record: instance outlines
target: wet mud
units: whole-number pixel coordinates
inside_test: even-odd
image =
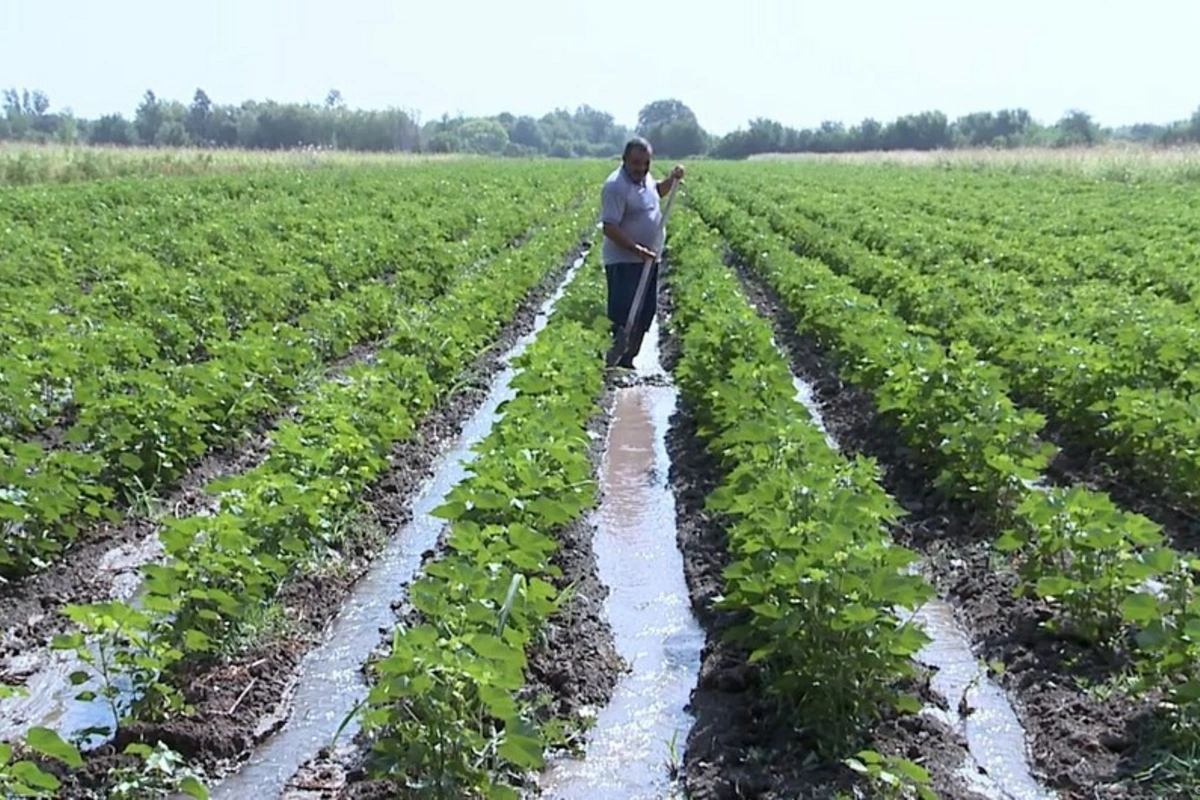
[[[392,448],[393,468],[371,487],[364,498],[368,513],[355,527],[336,569],[305,575],[283,588],[282,604],[287,618],[286,634],[258,644],[231,661],[183,677],[186,700],[196,708],[193,716],[157,724],[135,723],[123,727],[112,742],[87,754],[84,768],[64,774],[63,798],[86,798],[102,783],[109,768],[129,761],[119,753],[129,742],[164,742],[183,755],[193,767],[203,770],[210,786],[251,755],[257,745],[284,725],[296,690],[298,670],[305,653],[319,644],[352,588],[379,554],[386,532],[395,531],[412,520],[412,498],[430,476],[437,459],[459,433],[465,420],[484,400],[494,376],[503,368],[501,356],[532,328],[541,303],[555,291],[572,264],[587,249],[582,244],[529,294],[514,318],[498,336],[496,343],[471,364],[457,391],[423,421],[411,438]]]
[[[772,319],[777,336],[787,347],[795,371],[814,387],[814,396],[833,435],[848,454],[858,453],[875,458],[883,471],[883,486],[908,512],[894,533],[898,541],[923,553],[927,575],[950,604],[979,661],[1004,664],[1004,672],[993,679],[1006,691],[1024,731],[1034,778],[1064,800],[1118,799],[1129,800],[1161,796],[1132,777],[1143,764],[1136,745],[1146,729],[1153,698],[1134,702],[1118,693],[1089,692],[1086,687],[1099,685],[1115,676],[1123,664],[1103,659],[1094,649],[1038,626],[1051,615],[1046,604],[1012,597],[1012,580],[1003,575],[990,544],[1000,532],[968,506],[948,499],[932,489],[931,476],[904,445],[896,431],[875,410],[869,396],[839,380],[833,363],[810,338],[796,333],[794,321],[771,291],[730,254],[727,262],[736,268],[753,303]]]
[[[574,721],[582,731],[598,710],[608,704],[619,677],[628,666],[617,652],[604,607],[608,589],[600,579],[593,544],[595,522],[587,515],[556,532],[559,547],[551,559],[563,574],[553,580],[557,588],[575,587],[566,606],[547,620],[540,643],[529,652],[523,698],[540,704],[543,721],[553,719]],[[303,798],[356,798],[395,797],[401,792],[387,780],[370,779],[366,764],[365,741],[346,732],[336,746],[311,750],[310,757],[290,776],[280,796],[292,800]],[[605,448],[614,389],[610,385],[597,401],[601,410],[587,423],[591,441],[589,456],[595,470],[599,471]],[[444,529],[439,522],[437,544],[422,554],[422,568],[445,552]],[[401,600],[392,604],[396,618],[413,621],[417,612]],[[596,502],[603,502],[603,488],[599,488]],[[386,640],[390,625],[378,632]]]
[[[846,767],[818,760],[797,721],[781,715],[765,693],[756,669],[747,664],[748,653],[723,641],[723,632],[738,621],[727,612],[714,611],[711,604],[722,588],[721,572],[728,562],[723,520],[703,510],[704,499],[720,482],[720,467],[696,434],[695,423],[687,404],[683,402],[672,417],[667,439],[672,464],[670,482],[676,497],[678,513],[678,542],[685,559],[685,571],[694,612],[707,631],[700,673],[689,707],[697,720],[687,739],[683,757],[683,783],[688,799],[700,800],[832,798],[838,791],[853,792],[857,781]],[[961,773],[969,754],[965,739],[942,718],[923,714],[890,716],[877,725],[870,744],[881,753],[899,755],[919,763],[931,773],[935,788],[943,800],[974,800],[1002,796],[970,788],[975,781]],[[927,679],[906,687],[928,706],[950,711],[944,700],[934,695]],[[672,370],[677,360],[678,344],[668,336],[663,343],[665,367]],[[660,311],[665,318],[671,314],[670,283],[661,290]]]

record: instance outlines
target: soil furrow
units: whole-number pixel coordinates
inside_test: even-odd
[[[552,581],[559,590],[575,586],[567,606],[547,620],[540,643],[529,653],[522,699],[541,704],[540,721],[561,720],[581,723],[587,710],[607,704],[626,664],[617,652],[604,606],[608,591],[601,580],[592,544],[595,528],[589,513],[556,533],[559,548],[550,559],[563,573]],[[360,733],[348,747],[339,747],[336,752],[326,746],[298,769],[282,795],[289,800],[379,800],[396,797],[400,790],[389,780],[370,778],[366,761],[368,743]],[[602,410],[589,420],[589,454],[594,474],[598,474],[603,459],[615,387],[609,382],[597,404]],[[442,530],[436,546],[423,555],[421,570],[445,553],[447,528]],[[415,623],[419,613],[403,599],[394,603],[398,622]],[[377,653],[384,653],[391,632],[385,630]],[[596,500],[597,508],[603,497],[598,483]]]
[[[724,642],[724,632],[739,621],[733,614],[715,611],[710,605],[722,590],[722,571],[728,563],[727,540],[721,519],[703,510],[704,500],[720,481],[720,467],[699,438],[688,404],[681,399],[666,438],[672,464],[670,482],[676,497],[678,516],[678,543],[682,551],[693,608],[708,633],[698,680],[690,705],[697,722],[688,736],[683,761],[684,787],[691,800],[721,800],[737,798],[828,798],[853,786],[852,774],[838,766],[812,761],[813,753],[797,722],[786,718],[766,696],[755,669],[747,664],[748,652]],[[873,731],[873,745],[880,753],[901,755],[928,768],[942,800],[977,800],[981,796],[968,790],[955,774],[967,759],[965,740],[942,723],[925,715],[888,717]],[[677,364],[678,344],[670,334],[662,339],[662,362],[669,371]],[[946,709],[945,699],[935,697],[925,679],[910,688],[927,704]],[[669,317],[671,305],[669,282],[661,291],[660,310],[663,318]]]
[[[154,510],[129,513],[118,523],[104,523],[88,531],[48,569],[11,583],[0,582],[0,683],[17,686],[46,663],[46,645],[52,637],[69,629],[72,625],[60,612],[67,604],[85,604],[113,599],[127,600],[140,586],[140,566],[159,557],[159,519],[215,512],[219,500],[204,489],[209,482],[247,472],[262,463],[270,447],[272,433],[280,423],[293,419],[299,409],[293,404],[277,415],[264,420],[246,432],[239,443],[207,453],[164,497],[152,500]],[[321,380],[334,380],[356,365],[370,362],[386,337],[358,343],[325,366]],[[534,225],[502,246],[499,252],[518,247],[534,236],[543,226]]]
[[[776,335],[789,352],[795,372],[814,386],[814,395],[831,432],[847,453],[875,458],[882,470],[884,487],[908,513],[893,532],[898,541],[924,554],[931,580],[956,609],[958,619],[970,633],[977,655],[988,662],[999,661],[1006,666],[998,680],[1008,693],[1023,726],[1036,776],[1066,799],[1151,797],[1149,791],[1127,785],[1139,729],[1149,712],[1150,698],[1137,703],[1116,693],[1103,699],[1081,687],[1111,678],[1122,664],[1104,662],[1094,650],[1039,626],[1052,615],[1046,603],[1013,597],[1014,580],[1000,568],[990,545],[1000,532],[968,505],[947,499],[931,487],[932,476],[903,444],[895,428],[879,416],[869,395],[839,380],[833,360],[825,356],[812,338],[799,334],[793,318],[766,284],[729,253],[726,260],[736,269],[753,303],[772,320]]]
[[[235,767],[253,748],[285,722],[297,667],[305,652],[320,641],[322,633],[356,580],[366,572],[386,536],[411,518],[411,499],[431,473],[432,464],[475,407],[485,398],[492,376],[502,368],[500,356],[532,328],[540,303],[551,294],[586,245],[581,242],[555,270],[537,285],[491,346],[466,368],[457,391],[424,419],[412,436],[392,449],[393,468],[370,488],[363,499],[367,510],[347,538],[339,563],[300,577],[283,587],[280,600],[284,618],[278,631],[270,632],[234,659],[182,678],[187,700],[196,710],[188,719],[175,719],[162,723],[132,723],[120,729],[113,742],[90,753],[83,769],[64,776],[63,797],[82,798],[102,784],[108,768],[129,761],[118,753],[131,742],[164,742],[206,773],[210,781]]]

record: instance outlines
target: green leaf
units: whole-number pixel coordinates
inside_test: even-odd
[[[922,702],[915,696],[907,693],[899,695],[895,700],[894,706],[898,712],[913,714],[919,713],[922,709]]]
[[[129,471],[134,472],[141,470],[144,464],[143,459],[133,453],[123,452],[118,457],[118,462]]]
[[[77,768],[83,765],[83,759],[76,748],[63,740],[57,733],[48,728],[36,726],[28,730],[25,738],[26,744],[32,749],[44,755],[61,761],[72,768]]]
[[[1036,590],[1039,595],[1044,598],[1050,598],[1061,597],[1070,591],[1074,587],[1074,582],[1068,578],[1057,575],[1046,575],[1039,578],[1036,582]]]
[[[52,775],[41,770],[33,763],[29,761],[18,761],[10,767],[10,774],[19,781],[32,788],[55,793],[61,786],[60,781]]]
[[[497,749],[498,754],[507,761],[524,770],[534,770],[541,769],[543,765],[543,753],[542,744],[536,730],[523,720],[517,720],[503,732],[501,741]]]
[[[1146,592],[1138,592],[1125,598],[1121,603],[1120,607],[1123,618],[1128,622],[1138,625],[1144,625],[1160,617],[1160,613],[1157,600],[1153,595]]]
[[[193,776],[186,776],[179,782],[179,790],[196,800],[208,800],[209,796],[208,790],[198,779]]]

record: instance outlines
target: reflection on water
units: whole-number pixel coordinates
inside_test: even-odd
[[[609,704],[598,712],[594,729],[588,733],[585,757],[556,759],[545,772],[541,783],[544,799],[635,800],[668,797],[672,782],[668,766],[672,758],[679,760],[693,719],[685,709],[696,679],[704,636],[691,613],[681,555],[677,549],[674,496],[666,481],[670,470],[664,439],[677,396],[674,387],[642,384],[617,389],[601,476],[604,495],[594,519],[596,527],[594,543],[602,582],[610,588],[606,609],[619,652],[631,665],[630,672],[622,677]],[[646,335],[642,353],[635,363],[640,377],[662,376],[657,360],[658,325]]]
[[[325,643],[309,652],[303,660],[289,719],[278,732],[265,741],[242,767],[211,791],[212,800],[279,797],[288,779],[322,747],[330,744],[344,718],[368,692],[360,670],[373,648],[380,643],[381,631],[390,630],[395,623],[393,601],[400,599],[421,564],[422,554],[434,546],[446,521],[431,515],[453,487],[466,477],[467,468],[477,455],[470,449],[487,435],[496,419],[499,405],[515,396],[510,384],[514,371],[508,364],[519,355],[545,325],[550,313],[583,261],[578,258],[557,291],[542,304],[531,331],[519,339],[503,359],[505,366],[493,381],[487,398],[464,425],[452,448],[434,466],[435,474],[414,500],[412,520],[393,536],[368,573],[357,582],[332,623]],[[359,729],[354,719],[340,733],[339,744],[349,741]]]

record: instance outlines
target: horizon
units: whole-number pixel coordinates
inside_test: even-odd
[[[545,0],[524,0],[499,6],[462,2],[402,10],[377,0],[346,0],[331,17],[311,0],[296,2],[218,0],[202,14],[139,0],[117,0],[101,9],[75,0],[54,8],[27,0],[13,0],[0,11],[0,72],[6,88],[42,90],[56,110],[91,119],[117,112],[129,119],[146,91],[187,105],[198,87],[217,103],[237,105],[247,100],[321,104],[330,89],[338,89],[350,109],[398,108],[418,113],[422,123],[448,116],[532,115],[589,105],[634,129],[639,108],[657,99],[676,98],[691,107],[704,129],[720,137],[761,116],[795,129],[815,128],[827,120],[853,125],[868,117],[884,122],[909,114],[940,110],[951,120],[970,113],[1023,107],[1042,124],[1052,124],[1074,108],[1088,113],[1101,126],[1115,128],[1142,123],[1165,124],[1188,118],[1200,105],[1188,68],[1189,31],[1200,29],[1200,2],[1148,0],[1139,13],[1095,13],[1080,0],[1066,0],[1053,6],[1017,0],[995,19],[987,8],[964,8],[950,0],[927,0],[898,9],[876,0],[803,10],[794,0],[762,0],[739,18],[697,14],[679,0],[670,0],[642,10],[639,24],[590,6],[558,7]],[[53,30],[56,50],[74,57],[45,58],[45,30]],[[453,24],[446,36],[412,36],[412,31],[442,30]],[[547,59],[541,43],[564,54]],[[743,58],[736,42],[746,42],[751,56]],[[839,68],[806,82],[833,63]]]

